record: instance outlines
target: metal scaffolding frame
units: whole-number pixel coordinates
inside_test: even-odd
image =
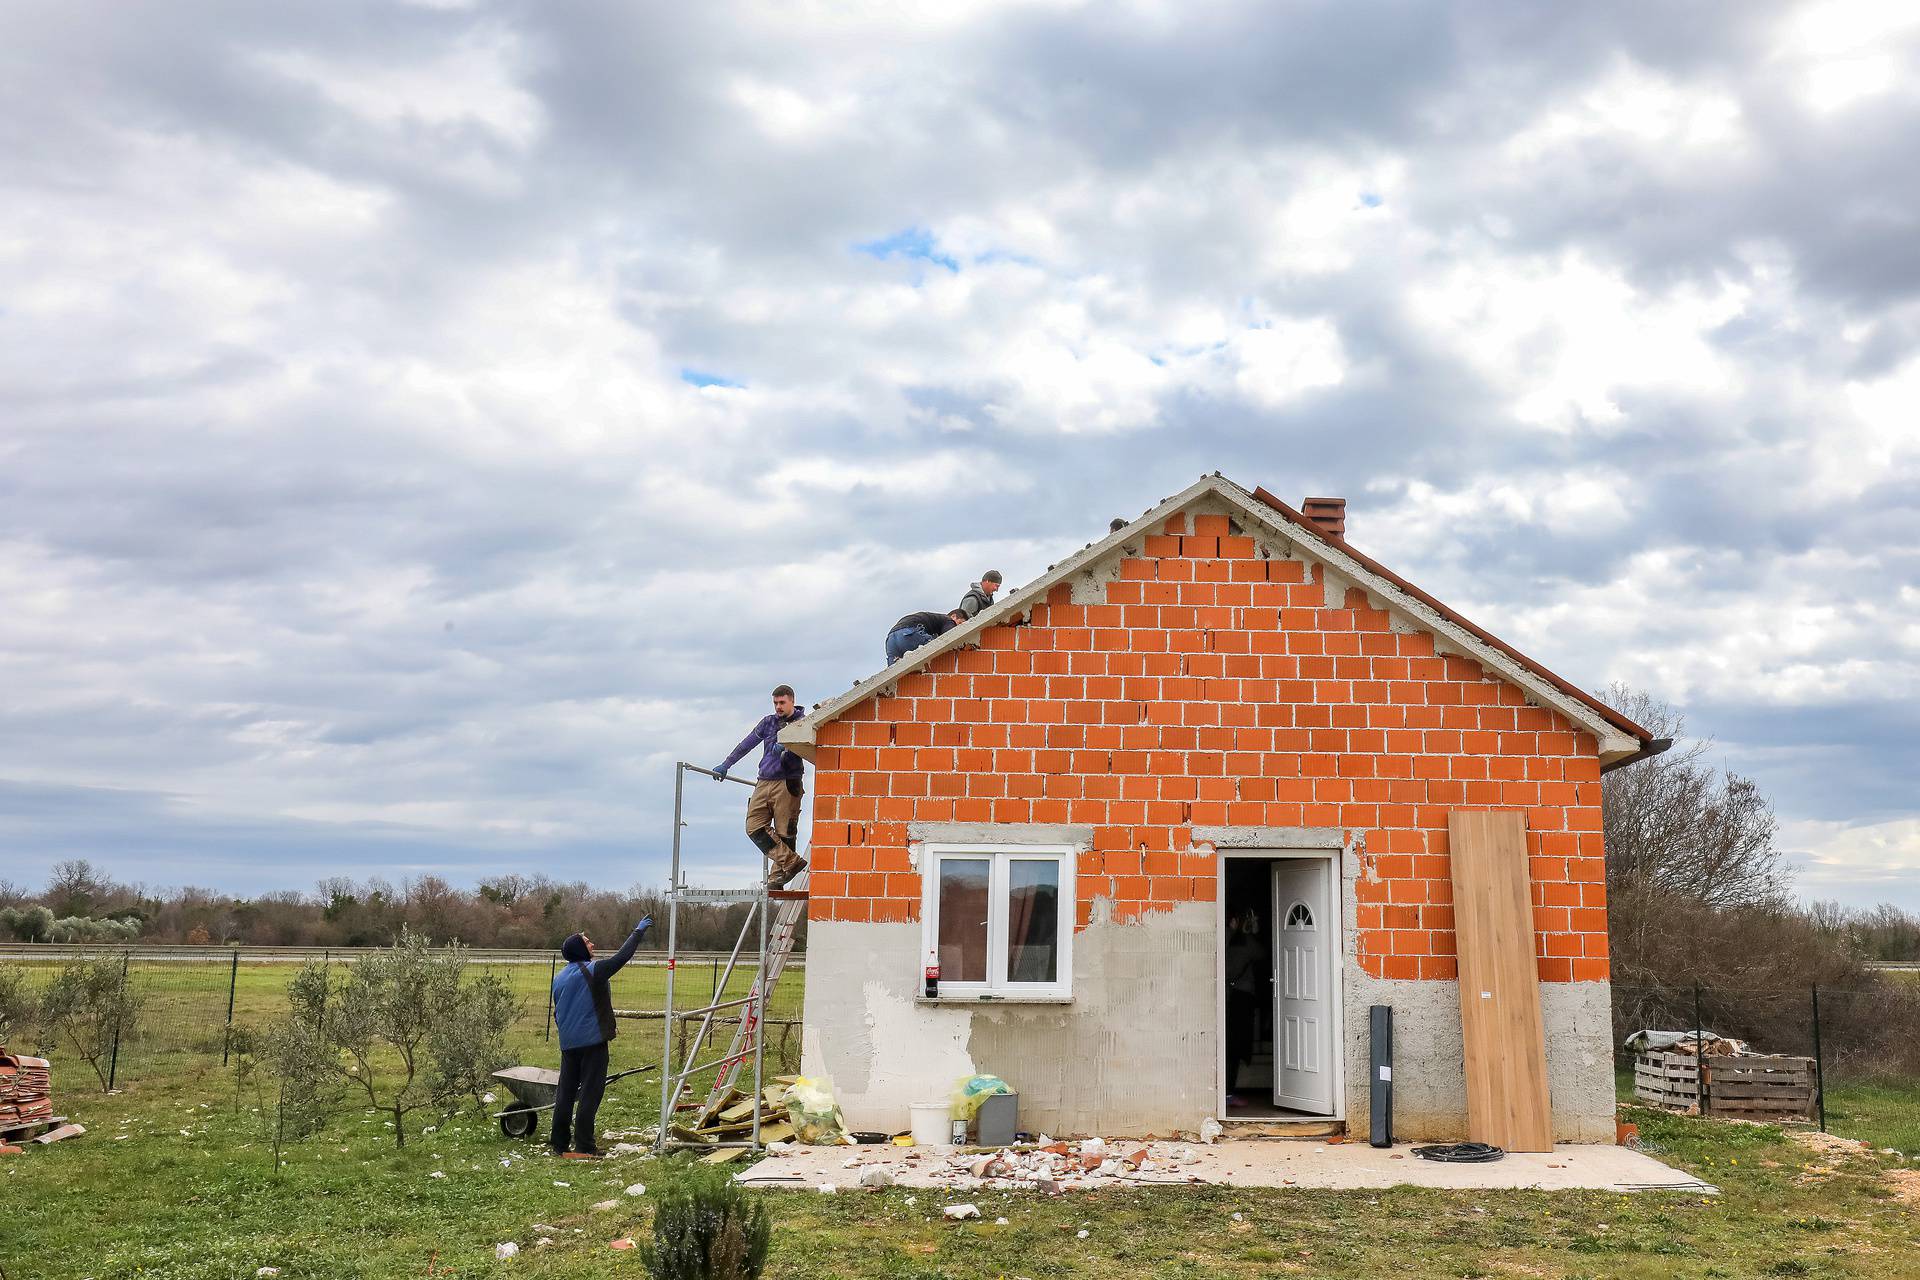
[[[805,889],[768,890],[764,878],[749,888],[723,889],[690,888],[682,872],[684,780],[688,772],[752,787],[753,783],[679,760],[676,764],[671,869],[668,891],[667,977],[664,1008],[660,1122],[654,1147],[661,1152],[672,1146],[760,1148],[760,1100],[764,1087],[765,1022],[768,1004],[793,946],[795,929],[806,908]],[[678,914],[681,903],[724,905],[741,902],[752,904],[715,988],[713,1002],[677,1012],[674,1005],[678,950]],[[750,1058],[752,1066],[754,1106],[751,1133],[747,1140],[692,1143],[673,1137],[673,1116],[696,1074],[719,1067],[719,1072],[691,1127],[700,1127],[718,1110]],[[743,1009],[728,1053],[705,1062],[698,1061],[720,1011]],[[722,999],[750,935],[756,938],[754,984],[745,998]],[[673,1043],[676,1026],[699,1018],[699,1026],[687,1041],[685,1055],[676,1065]]]

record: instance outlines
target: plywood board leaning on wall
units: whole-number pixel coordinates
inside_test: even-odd
[[[1449,838],[1470,1139],[1521,1152],[1551,1151],[1552,1123],[1539,992],[1524,811],[1455,811],[1449,813]]]

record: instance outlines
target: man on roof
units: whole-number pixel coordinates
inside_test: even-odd
[[[967,617],[958,607],[945,613],[923,612],[909,614],[897,621],[886,636],[885,649],[887,664],[891,666],[907,653],[928,643],[938,636],[967,621]]]
[[[796,705],[793,687],[782,683],[772,691],[773,714],[763,717],[727,757],[711,771],[718,781],[757,743],[763,748],[745,819],[746,835],[773,864],[766,881],[770,889],[782,888],[806,868],[806,861],[796,853],[798,816],[804,791],[804,761],[777,742],[781,729],[804,716],[804,709]]]
[[[1002,576],[998,570],[988,569],[979,581],[970,585],[958,607],[965,620],[973,618],[992,604],[1002,582]]]

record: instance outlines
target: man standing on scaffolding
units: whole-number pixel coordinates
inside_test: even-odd
[[[717,780],[724,778],[730,768],[758,743],[763,747],[756,780],[746,813],[745,826],[747,836],[773,864],[767,879],[768,888],[779,889],[805,870],[807,863],[796,853],[798,816],[804,791],[803,780],[804,761],[777,742],[781,729],[804,716],[804,709],[796,706],[792,686],[781,684],[772,691],[773,713],[764,717],[713,772]]]

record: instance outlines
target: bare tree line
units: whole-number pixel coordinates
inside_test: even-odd
[[[1920,953],[1920,919],[1891,905],[1851,910],[1830,902],[1801,907],[1791,898],[1791,868],[1774,842],[1777,824],[1769,803],[1752,780],[1709,764],[1710,740],[1686,740],[1684,719],[1672,707],[1644,693],[1615,684],[1600,696],[1677,748],[1606,775],[1602,791],[1607,867],[1610,945],[1616,1031],[1692,1026],[1700,991],[1706,991],[1712,1029],[1778,1052],[1796,1052],[1803,1044],[1813,987],[1830,990],[1822,1018],[1832,1052],[1874,1069],[1920,1068],[1920,986],[1869,970],[1869,961],[1906,959]]]
[[[1830,902],[1801,907],[1791,899],[1791,870],[1774,841],[1777,824],[1771,807],[1753,780],[1711,765],[1711,741],[1686,738],[1684,719],[1672,707],[1642,692],[1616,685],[1601,696],[1658,736],[1676,739],[1674,750],[1606,775],[1602,791],[1614,983],[1622,987],[1661,989],[1696,983],[1741,989],[1779,989],[1817,982],[1860,985],[1868,961],[1920,959],[1920,918],[1890,905],[1854,910]],[[159,891],[115,881],[78,858],[60,863],[37,894],[0,879],[0,933],[24,941],[147,941],[210,944],[344,946],[390,945],[407,929],[430,940],[484,947],[547,948],[581,928],[603,939],[621,936],[640,914],[663,915],[661,891],[640,885],[621,892],[539,876],[503,875],[464,890],[433,874],[400,881],[325,878],[310,892],[286,891],[239,898],[196,887]],[[731,947],[748,908],[683,907],[681,942],[691,950]],[[664,947],[664,931],[655,931],[649,944]]]
[[[341,877],[324,878],[310,892],[282,891],[241,898],[198,887],[159,890],[116,882],[82,858],[58,863],[44,889],[36,893],[0,879],[0,937],[20,941],[128,941],[212,945],[388,946],[407,930],[436,942],[456,941],[475,947],[550,948],[572,932],[585,931],[599,940],[619,940],[643,914],[666,921],[663,891],[638,885],[621,892],[539,876],[503,875],[464,890],[435,875],[423,875],[394,884],[378,877],[360,882]],[[740,906],[683,905],[680,912],[680,944],[690,950],[725,950],[734,944],[749,908]],[[648,935],[647,946],[665,948],[664,926]]]

